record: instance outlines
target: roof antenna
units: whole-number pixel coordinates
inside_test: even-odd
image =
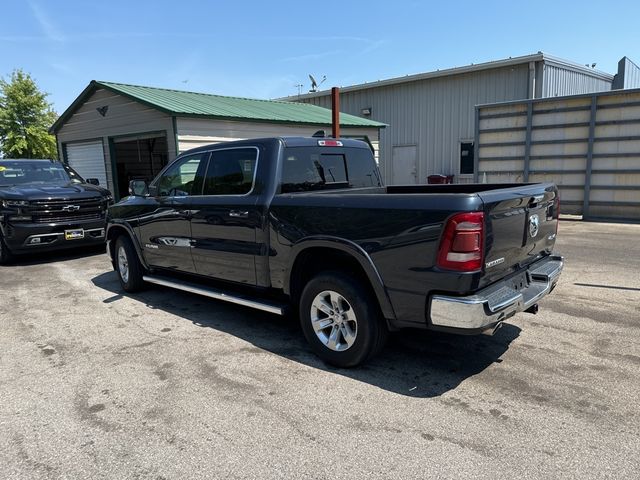
[[[325,130],[317,130],[312,136],[312,137],[317,138],[322,138],[326,137],[326,133]]]

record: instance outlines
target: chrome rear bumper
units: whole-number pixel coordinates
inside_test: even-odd
[[[441,327],[475,331],[491,329],[506,319],[533,306],[553,289],[558,281],[563,268],[563,256],[552,255],[533,264],[527,269],[528,285],[521,289],[515,289],[507,279],[498,282],[470,296],[462,297],[435,295],[431,298],[430,315],[431,324],[435,327]]]

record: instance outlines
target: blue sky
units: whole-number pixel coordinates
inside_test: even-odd
[[[618,59],[625,55],[640,63],[640,2],[619,1],[610,9],[603,3],[561,1],[509,2],[481,1],[466,2],[374,1],[211,1],[75,1],[18,0],[3,2],[0,24],[0,75],[6,76],[16,67],[32,74],[60,114],[92,79],[258,98],[271,98],[297,94],[297,83],[309,90],[308,74],[327,79],[322,87],[341,86],[544,51],[582,64],[597,62],[597,69],[615,74]]]

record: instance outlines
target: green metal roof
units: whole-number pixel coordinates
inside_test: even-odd
[[[174,116],[199,116],[232,120],[242,120],[266,122],[311,124],[316,125],[331,125],[331,110],[310,104],[282,101],[254,99],[224,96],[159,88],[100,81],[93,81],[49,129],[54,133],[97,88],[105,88],[133,99]],[[340,113],[340,125],[346,127],[385,127],[385,124],[347,114]]]

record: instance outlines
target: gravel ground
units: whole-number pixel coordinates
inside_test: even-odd
[[[640,478],[640,225],[562,222],[557,248],[568,261],[557,290],[542,302],[539,315],[516,315],[493,337],[460,337],[422,332],[395,334],[385,352],[366,366],[352,371],[329,368],[310,354],[295,322],[157,286],[137,295],[123,295],[104,253],[95,251],[31,258],[0,269],[0,478],[7,479],[69,478],[73,479],[304,478],[626,478]]]

